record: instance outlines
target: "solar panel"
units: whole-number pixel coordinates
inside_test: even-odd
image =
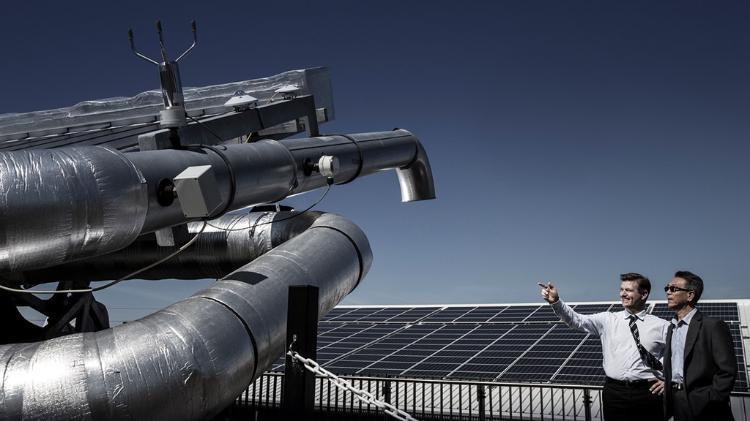
[[[493,380],[503,382],[548,382],[561,384],[602,385],[604,380],[600,338],[569,328],[560,322],[547,304],[518,306],[381,307],[348,307],[332,309],[319,324],[318,361],[334,373],[380,376],[385,375],[463,380]],[[748,391],[748,383],[738,309],[735,303],[707,303],[700,304],[705,314],[723,317],[729,323],[737,356],[738,376],[734,391]],[[575,311],[585,314],[622,310],[620,303],[574,304]],[[651,313],[667,318],[672,316],[664,303],[657,303]],[[274,365],[274,370],[282,370],[284,362],[282,358]]]
[[[465,315],[475,308],[459,307],[446,307],[429,315],[421,320],[424,322],[453,322]]]
[[[530,322],[534,321],[541,322],[554,322],[559,321],[559,317],[553,311],[551,306],[547,305],[544,305],[539,307],[524,320],[526,322]]]
[[[739,322],[739,315],[736,303],[702,303],[698,303],[697,308],[705,315],[723,320],[727,322]]]
[[[435,313],[441,309],[437,307],[418,307],[416,308],[411,308],[387,320],[387,322],[396,323],[413,323],[418,321],[424,318],[429,315]]]
[[[500,381],[549,381],[552,377],[565,363],[587,335],[581,332],[575,331],[561,324],[555,324],[549,332],[534,345],[501,376]]]
[[[458,322],[477,322],[481,323],[486,322],[496,316],[505,309],[508,307],[503,305],[502,307],[478,307],[471,310],[467,313],[457,319]]]
[[[581,314],[592,314],[601,312],[614,311],[619,311],[620,309],[619,305],[611,304],[579,304],[571,306],[575,311]]]
[[[701,302],[696,306],[704,315],[723,320],[727,322],[740,322],[737,304],[732,302],[708,303]],[[652,314],[665,319],[669,320],[673,318],[674,312],[668,309],[666,303],[657,303],[651,313]]]
[[[552,379],[554,383],[575,384],[602,385],[604,382],[604,374],[602,366],[602,351],[600,339],[595,336],[588,336],[560,369]]]
[[[539,308],[541,306],[512,306],[507,308],[502,312],[495,317],[491,319],[491,322],[520,322],[527,318],[530,314]]]
[[[737,372],[738,374],[735,383],[735,390],[748,390],[748,380],[746,370],[742,340],[740,324],[730,323],[729,326],[733,341],[737,362]]]

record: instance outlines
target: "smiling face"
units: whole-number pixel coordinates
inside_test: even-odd
[[[684,278],[674,277],[667,285],[667,287],[673,286],[677,287],[674,292],[668,290],[666,291],[667,305],[669,309],[676,312],[688,306],[695,296],[695,292],[691,290],[689,292],[687,282]]]
[[[638,282],[634,281],[622,281],[620,287],[620,296],[621,302],[624,308],[632,313],[640,312],[645,306],[648,295],[647,291],[638,289]]]

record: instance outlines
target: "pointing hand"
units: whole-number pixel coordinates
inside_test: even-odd
[[[543,283],[539,282],[538,284],[541,288],[541,294],[544,300],[551,304],[556,303],[559,299],[559,295],[556,288],[551,282]]]

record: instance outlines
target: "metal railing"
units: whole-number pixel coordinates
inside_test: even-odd
[[[386,377],[340,376],[350,382],[355,387],[366,391],[419,419],[462,420],[543,420],[602,421],[602,387],[596,386],[520,383],[501,383],[481,381],[458,381]],[[385,415],[376,405],[368,404],[356,399],[353,395],[335,387],[325,378],[315,377],[315,407],[317,411],[334,414]],[[236,405],[244,409],[261,411],[268,410],[281,410],[284,373],[269,372],[257,379],[236,399]],[[736,421],[750,421],[750,392],[733,392],[731,399],[733,413]]]
[[[464,420],[488,420],[492,419],[523,420],[568,420],[601,421],[601,388],[575,385],[475,382],[440,380],[351,376],[341,376],[357,388],[371,393],[381,400],[391,404],[419,419]],[[375,405],[368,404],[356,399],[353,394],[334,387],[325,378],[317,377],[315,381],[315,407],[318,411],[355,414],[379,414],[383,412]],[[259,410],[280,409],[282,404],[283,373],[266,373],[258,379],[237,399],[236,404],[242,408]]]

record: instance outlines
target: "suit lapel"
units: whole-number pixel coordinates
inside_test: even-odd
[[[689,325],[687,334],[686,339],[684,355],[684,360],[687,361],[688,357],[692,351],[698,336],[699,331],[701,330],[702,322],[702,315],[700,311],[696,311]]]

